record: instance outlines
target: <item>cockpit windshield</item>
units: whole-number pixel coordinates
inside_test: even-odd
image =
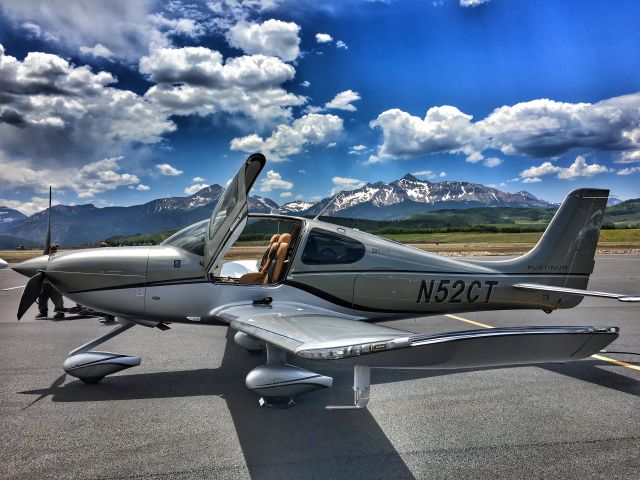
[[[187,227],[177,232],[162,242],[161,245],[167,245],[176,247],[196,255],[204,256],[205,233],[207,224],[209,220],[204,220]]]

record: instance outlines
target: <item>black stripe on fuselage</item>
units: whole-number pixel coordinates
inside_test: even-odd
[[[190,284],[209,283],[209,281],[200,277],[191,278],[176,280],[164,280],[146,283],[136,283],[117,285],[112,286],[81,290],[66,293],[73,294],[112,290],[136,288],[141,288],[159,286],[166,286]]]
[[[338,273],[345,274],[403,274],[407,273],[412,274],[435,275],[453,275],[476,276],[486,276],[490,275],[507,276],[531,276],[535,275],[552,276],[573,276],[580,277],[585,276],[589,278],[590,274],[584,273],[572,273],[566,272],[562,273],[544,272],[464,272],[458,271],[454,272],[440,271],[405,270],[322,270],[320,271],[297,271],[293,274],[297,276],[309,274],[334,274]]]

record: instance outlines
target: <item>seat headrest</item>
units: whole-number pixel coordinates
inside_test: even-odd
[[[279,242],[281,243],[285,243],[290,244],[291,242],[292,236],[288,233],[284,233],[280,235]]]
[[[278,234],[273,234],[269,242],[269,245],[271,245],[275,243],[279,242],[280,235]]]

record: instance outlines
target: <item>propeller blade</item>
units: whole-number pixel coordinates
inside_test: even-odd
[[[51,235],[51,215],[52,193],[52,189],[50,185],[49,194],[49,198],[48,219],[48,223],[43,252],[43,255],[48,255],[50,251]]]
[[[37,299],[41,292],[42,286],[45,276],[45,272],[40,270],[37,274],[30,278],[25,287],[19,305],[17,315],[18,321]]]

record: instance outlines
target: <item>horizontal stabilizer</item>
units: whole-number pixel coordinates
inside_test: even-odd
[[[618,337],[618,328],[574,327],[523,327],[465,331],[431,335],[418,334],[340,316],[334,312],[306,305],[274,302],[270,305],[238,305],[221,309],[217,314],[233,328],[278,347],[299,357],[312,360],[332,360],[350,364],[382,368],[426,368],[441,369],[464,368],[571,361],[588,357],[610,344]]]
[[[596,291],[578,289],[532,284],[514,284],[513,286],[518,289],[528,291],[537,291],[566,294],[580,296],[587,296],[605,298],[611,298],[616,299],[622,302],[640,302],[640,296],[636,296]]]

